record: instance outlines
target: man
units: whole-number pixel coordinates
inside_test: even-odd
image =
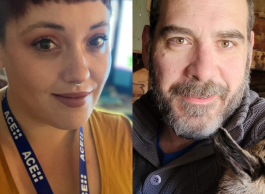
[[[240,146],[244,148],[260,141],[265,135],[265,118],[265,101],[254,92],[249,90],[249,75],[252,56],[252,50],[254,43],[254,33],[251,31],[254,23],[253,6],[252,0],[152,0],[150,16],[150,26],[145,26],[142,37],[143,44],[142,53],[145,66],[149,70],[152,89],[134,103],[133,141],[134,145],[134,193],[154,194],[158,193],[169,194],[173,193],[184,194],[211,194],[215,193],[224,170],[218,162],[212,145],[211,136],[222,126],[228,131]]]

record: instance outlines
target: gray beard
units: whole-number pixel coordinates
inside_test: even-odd
[[[203,85],[195,80],[191,80],[185,83],[179,83],[174,86],[172,86],[169,92],[169,97],[165,96],[161,88],[157,78],[158,74],[153,66],[152,61],[149,54],[149,74],[152,85],[155,103],[161,115],[164,122],[175,131],[176,135],[186,139],[190,139],[199,140],[208,138],[216,133],[217,129],[222,126],[225,121],[231,116],[240,105],[246,90],[249,90],[250,72],[248,64],[246,66],[244,77],[240,85],[231,97],[227,98],[230,91],[225,87],[215,83],[211,80]],[[180,96],[189,96],[208,97],[213,95],[217,95],[221,97],[222,105],[214,103],[207,105],[195,105],[187,102]],[[177,101],[180,103],[183,114],[179,111],[175,111],[173,103]],[[219,112],[213,116],[208,113],[216,108],[219,105]],[[249,61],[249,52],[248,54],[247,61]]]

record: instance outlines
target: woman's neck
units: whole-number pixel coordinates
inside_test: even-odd
[[[53,127],[50,125],[46,125],[36,119],[32,119],[33,117],[21,108],[13,104],[12,99],[9,100],[10,108],[20,126],[28,140],[39,162],[55,193],[76,193],[79,187],[79,135],[79,129],[64,130]],[[4,154],[16,184],[19,189],[24,189],[25,193],[30,193],[30,191],[36,191],[29,179],[27,180],[28,175],[26,171],[20,155],[13,140],[2,113],[0,114],[0,148],[2,147]],[[95,190],[100,190],[100,176],[99,165],[97,158],[96,148],[94,146],[93,135],[88,121],[83,127],[84,141],[87,167],[89,169],[88,180],[93,183],[91,189],[92,193]],[[65,181],[69,183],[62,189],[61,185],[65,184]],[[4,92],[0,89],[0,100]],[[17,171],[16,169],[22,169],[21,171]],[[29,188],[28,185],[32,185]]]
[[[15,98],[12,97],[15,95],[10,94],[9,91],[7,97],[8,103],[11,110],[21,129],[25,135],[31,146],[36,149],[40,149],[44,151],[47,150],[51,150],[57,148],[68,147],[74,144],[79,141],[79,129],[65,130],[59,129],[41,121],[41,119],[36,118],[30,111],[27,107],[23,106],[23,103],[19,103],[19,101]],[[88,124],[87,122],[83,129],[85,130],[89,128]]]

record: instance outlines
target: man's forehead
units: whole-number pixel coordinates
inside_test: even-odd
[[[158,22],[158,26],[160,22],[160,27],[172,25],[176,24],[185,27],[187,27],[194,24],[201,25],[201,27],[214,24],[223,23],[216,26],[225,27],[228,25],[233,25],[247,27],[248,15],[248,9],[246,0],[199,0],[162,0],[161,2],[160,13]]]
[[[183,7],[192,6],[212,6],[218,8],[240,8],[238,7],[242,8],[242,6],[246,6],[247,8],[247,0],[173,0],[175,1],[169,0],[161,0],[161,4],[160,5],[161,7],[165,6],[169,9],[170,8],[174,8],[172,9],[178,8],[182,9]],[[231,6],[233,5],[238,5],[236,6]]]

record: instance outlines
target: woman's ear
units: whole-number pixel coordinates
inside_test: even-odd
[[[3,46],[0,42],[0,69],[4,68],[3,61]]]
[[[149,25],[145,25],[143,30],[142,37],[142,57],[144,65],[147,70],[149,69],[148,63],[149,57],[149,39],[150,39],[149,35],[149,31],[150,27]]]

